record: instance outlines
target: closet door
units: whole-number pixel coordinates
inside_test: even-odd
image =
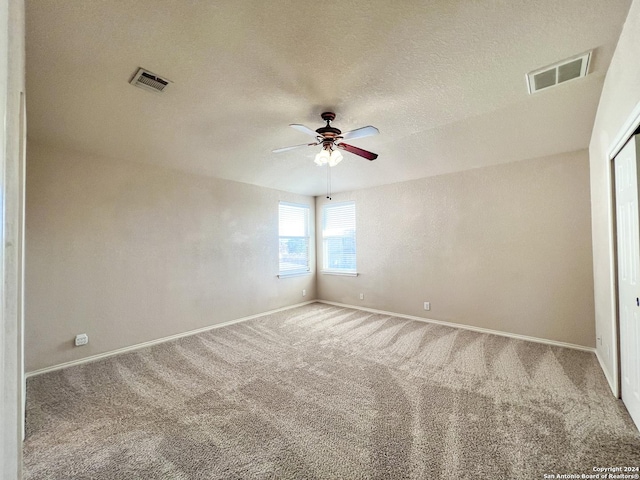
[[[618,264],[618,298],[620,321],[620,356],[622,391],[622,399],[636,425],[640,427],[640,288],[638,281],[640,266],[640,242],[638,184],[638,155],[640,143],[640,135],[635,135],[614,159],[615,175]]]

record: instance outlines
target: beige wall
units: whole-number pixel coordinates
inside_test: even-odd
[[[56,151],[30,142],[27,152],[26,283],[26,370],[30,371],[297,303],[315,298],[315,274],[278,280],[278,204],[279,200],[309,204],[313,210],[314,198],[228,181],[195,176],[166,169],[100,158],[87,158],[79,153]],[[87,333],[91,339],[87,346],[75,347],[71,344],[77,333]],[[302,289],[307,289],[307,296],[302,298]]]
[[[598,342],[597,351],[607,375],[615,392],[618,390],[617,381],[618,362],[616,320],[616,302],[614,294],[614,266],[612,224],[611,166],[610,155],[615,144],[634,115],[640,114],[640,63],[638,59],[640,52],[640,0],[634,0],[629,12],[605,81],[597,113],[589,149],[591,177],[591,190],[595,310],[597,335],[602,338],[602,343]]]
[[[351,200],[356,201],[358,278],[318,274],[318,296],[322,299],[592,347],[595,343],[594,321],[588,154],[584,151],[484,168],[334,195],[332,202]],[[317,197],[317,243],[321,245],[321,208],[328,200]],[[431,301],[431,312],[423,311],[423,301]],[[318,267],[323,264],[319,248]],[[364,300],[359,300],[359,293],[364,293]]]
[[[313,204],[315,199],[228,181],[199,177],[164,169],[52,150],[37,144],[28,145],[27,193],[26,350],[27,372],[57,364],[316,298],[314,275],[277,280],[277,204],[281,200]],[[358,228],[358,277],[318,275],[318,298],[587,346],[594,346],[593,299],[587,152],[580,152],[514,163],[334,195],[333,202],[349,199],[356,200]],[[76,348],[71,343],[76,333],[89,333],[90,345]],[[430,313],[422,309],[423,300],[433,303]],[[327,200],[317,198],[318,211]]]

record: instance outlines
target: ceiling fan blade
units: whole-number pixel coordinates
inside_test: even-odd
[[[316,137],[318,136],[318,133],[310,128],[300,124],[290,124],[289,126],[303,133]]]
[[[297,145],[280,148],[272,150],[272,153],[279,153],[299,148],[309,146],[313,146],[318,145],[317,141],[316,143],[301,144]]]
[[[336,144],[337,147],[362,157],[369,160],[375,160],[378,156],[378,154],[370,152],[354,146],[348,144],[342,143],[338,143],[340,144]]]
[[[379,130],[375,127],[371,126],[367,126],[346,132],[341,135],[343,139],[352,139],[365,137],[379,134]]]

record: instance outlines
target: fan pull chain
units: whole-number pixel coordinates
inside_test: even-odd
[[[330,200],[331,200],[331,168],[328,163],[326,166],[327,170],[327,194],[326,198]]]

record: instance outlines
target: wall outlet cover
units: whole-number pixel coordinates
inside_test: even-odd
[[[75,346],[79,346],[86,345],[88,342],[89,341],[88,336],[87,334],[80,334],[75,336]]]

